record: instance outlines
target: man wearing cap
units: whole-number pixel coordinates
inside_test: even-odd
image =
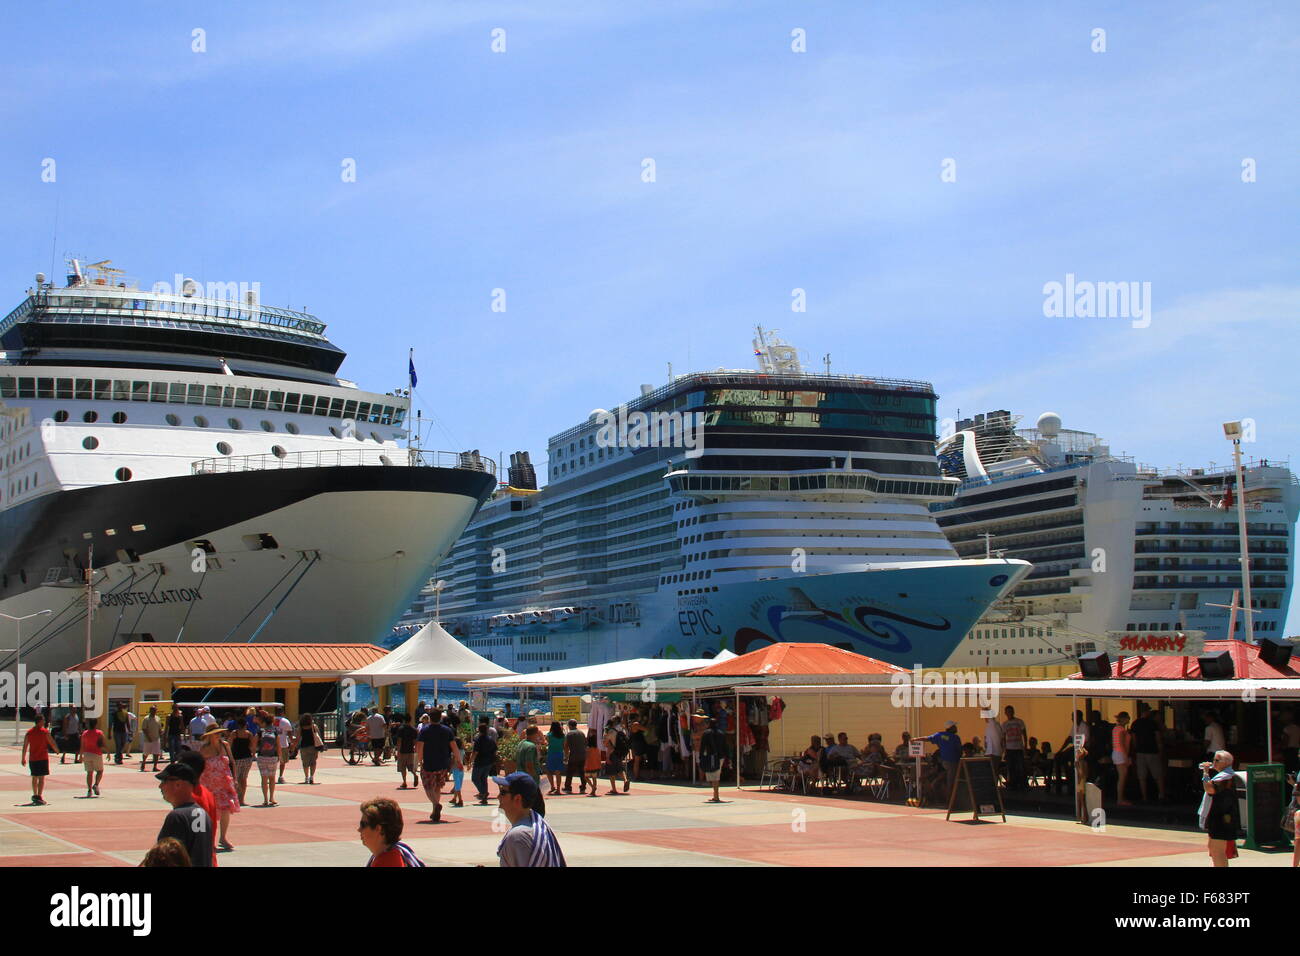
[[[946,723],[944,731],[935,733],[924,738],[938,747],[940,761],[944,768],[947,780],[947,792],[951,794],[957,778],[958,765],[961,758],[962,748],[962,741],[957,732],[957,724],[951,720]]]
[[[167,815],[155,842],[168,838],[175,838],[187,849],[192,865],[196,867],[212,867],[214,862],[213,835],[212,821],[208,813],[195,802],[193,790],[198,781],[194,771],[188,764],[177,762],[169,765],[156,775],[162,795],[173,808]]]
[[[502,867],[563,867],[567,865],[556,837],[544,820],[544,804],[537,781],[528,773],[517,771],[503,777],[492,778],[499,788],[499,805],[502,813],[511,825],[498,847],[497,853]]]
[[[178,757],[176,762],[188,766],[194,773],[196,782],[193,787],[192,796],[195,803],[205,810],[211,821],[219,821],[215,795],[202,784],[202,776],[206,766],[206,760],[198,750],[185,750]],[[216,845],[214,842],[212,866],[217,866],[216,857]]]

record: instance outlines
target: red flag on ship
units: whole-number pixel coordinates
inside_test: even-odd
[[[1222,503],[1222,507],[1224,510],[1228,510],[1232,508],[1234,504],[1232,486],[1227,486]]]

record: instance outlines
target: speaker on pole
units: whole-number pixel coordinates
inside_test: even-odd
[[[1259,639],[1260,657],[1264,662],[1281,671],[1287,670],[1293,653],[1293,645],[1267,638]]]
[[[1111,677],[1111,666],[1107,652],[1103,651],[1084,653],[1077,658],[1082,675],[1086,679],[1102,679]]]
[[[1227,651],[1223,651],[1197,658],[1200,668],[1202,678],[1206,680],[1223,679],[1232,679],[1235,675],[1235,669],[1231,654]]]

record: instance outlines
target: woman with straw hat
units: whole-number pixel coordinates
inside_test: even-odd
[[[233,758],[225,736],[225,729],[219,724],[214,724],[201,735],[199,753],[204,759],[204,767],[199,783],[212,794],[217,812],[219,829],[219,846],[226,850],[234,850],[233,845],[226,839],[231,814],[239,811],[240,802],[233,774]]]

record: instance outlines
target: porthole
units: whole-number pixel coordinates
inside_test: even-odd
[[[208,421],[205,416],[195,416],[193,420],[195,425],[202,428],[208,427]]]
[[[287,454],[286,450],[282,446],[276,445],[272,447],[272,454],[279,459],[285,458]]]
[[[274,426],[270,421],[264,420],[260,423],[262,430],[269,433],[274,431]]]
[[[175,426],[179,426],[181,423],[181,419],[177,415],[169,413],[164,417],[168,425]]]
[[[292,422],[288,422],[285,426],[285,430],[289,433],[295,435],[299,434],[300,429],[296,424]]]
[[[57,410],[53,416],[54,421],[61,423],[68,421],[69,417],[69,413],[65,410]]]
[[[83,422],[88,423],[88,424],[97,422],[98,418],[97,412],[92,410],[84,412],[83,416]]]
[[[132,477],[131,469],[123,467],[118,469],[115,473],[116,480],[121,481],[129,481]]]
[[[98,439],[92,436],[88,436],[82,440],[82,447],[87,450],[95,450],[99,445]]]
[[[113,424],[124,424],[127,420],[127,414],[120,411],[114,413],[112,417]]]
[[[239,419],[232,418],[228,418],[228,426],[233,430],[242,430],[242,424]]]
[[[338,429],[334,426],[329,426],[329,431],[333,437],[338,438],[340,437],[340,433]]]
[[[232,452],[232,447],[228,442],[221,441],[216,444],[217,451],[222,455],[230,455]]]

